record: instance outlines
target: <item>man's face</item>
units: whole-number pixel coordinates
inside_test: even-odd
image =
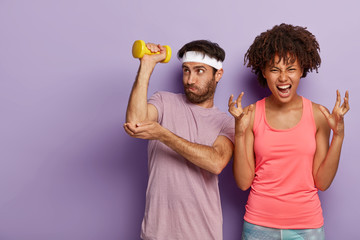
[[[188,100],[192,103],[196,104],[201,105],[207,102],[213,103],[214,94],[216,89],[217,82],[220,80],[221,76],[217,78],[217,73],[213,74],[213,68],[207,64],[195,62],[187,62],[182,64],[183,74],[183,81],[185,93]]]

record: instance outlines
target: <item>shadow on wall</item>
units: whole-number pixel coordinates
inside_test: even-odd
[[[245,211],[245,207],[248,197],[249,191],[243,191],[237,187],[233,174],[232,167],[233,163],[231,160],[223,171],[219,176],[219,184],[221,199],[223,214],[223,231],[224,239],[229,240],[233,240],[240,239],[242,232],[243,218]]]
[[[265,88],[261,86],[257,79],[257,75],[256,75],[249,70],[245,71],[241,77],[244,81],[244,89],[246,89],[245,95],[248,96],[246,97],[252,101],[248,104],[254,103],[259,100],[270,95],[271,93],[267,86]]]

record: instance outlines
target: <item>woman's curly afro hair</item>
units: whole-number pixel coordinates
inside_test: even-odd
[[[319,54],[320,48],[315,36],[306,29],[306,27],[295,26],[283,23],[275,26],[273,28],[262,33],[256,37],[253,43],[249,48],[244,57],[245,66],[247,62],[247,67],[251,67],[252,71],[256,74],[259,82],[262,86],[266,87],[267,85],[266,79],[263,77],[262,70],[264,70],[267,64],[274,64],[275,55],[279,55],[279,63],[282,59],[287,63],[291,62],[292,63],[297,59],[303,71],[302,77],[306,76],[308,72],[314,70],[318,71],[321,63],[321,59]]]

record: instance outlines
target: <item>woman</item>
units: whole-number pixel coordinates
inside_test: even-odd
[[[269,96],[243,109],[241,105],[243,93],[234,101],[232,95],[229,100],[229,111],[235,118],[234,176],[237,184],[242,190],[251,189],[246,207],[246,212],[244,218],[243,239],[313,239],[320,240],[325,238],[321,205],[318,195],[318,189],[324,191],[329,187],[335,176],[338,167],[341,149],[344,137],[344,124],[343,117],[349,109],[349,95],[347,91],[342,105],[339,91],[337,91],[336,104],[331,113],[324,107],[309,100],[297,94],[297,89],[301,78],[306,76],[309,71],[317,70],[321,62],[319,54],[319,45],[314,35],[302,27],[285,24],[281,24],[257,36],[245,55],[245,62],[257,75],[259,83],[269,88],[271,92]],[[334,133],[329,147],[330,128]]]

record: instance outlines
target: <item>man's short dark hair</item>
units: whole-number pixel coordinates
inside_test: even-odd
[[[214,43],[208,40],[196,40],[186,44],[179,50],[177,55],[180,60],[186,52],[191,51],[196,51],[222,62],[225,60],[225,51],[216,43]],[[214,73],[218,70],[214,68]]]

